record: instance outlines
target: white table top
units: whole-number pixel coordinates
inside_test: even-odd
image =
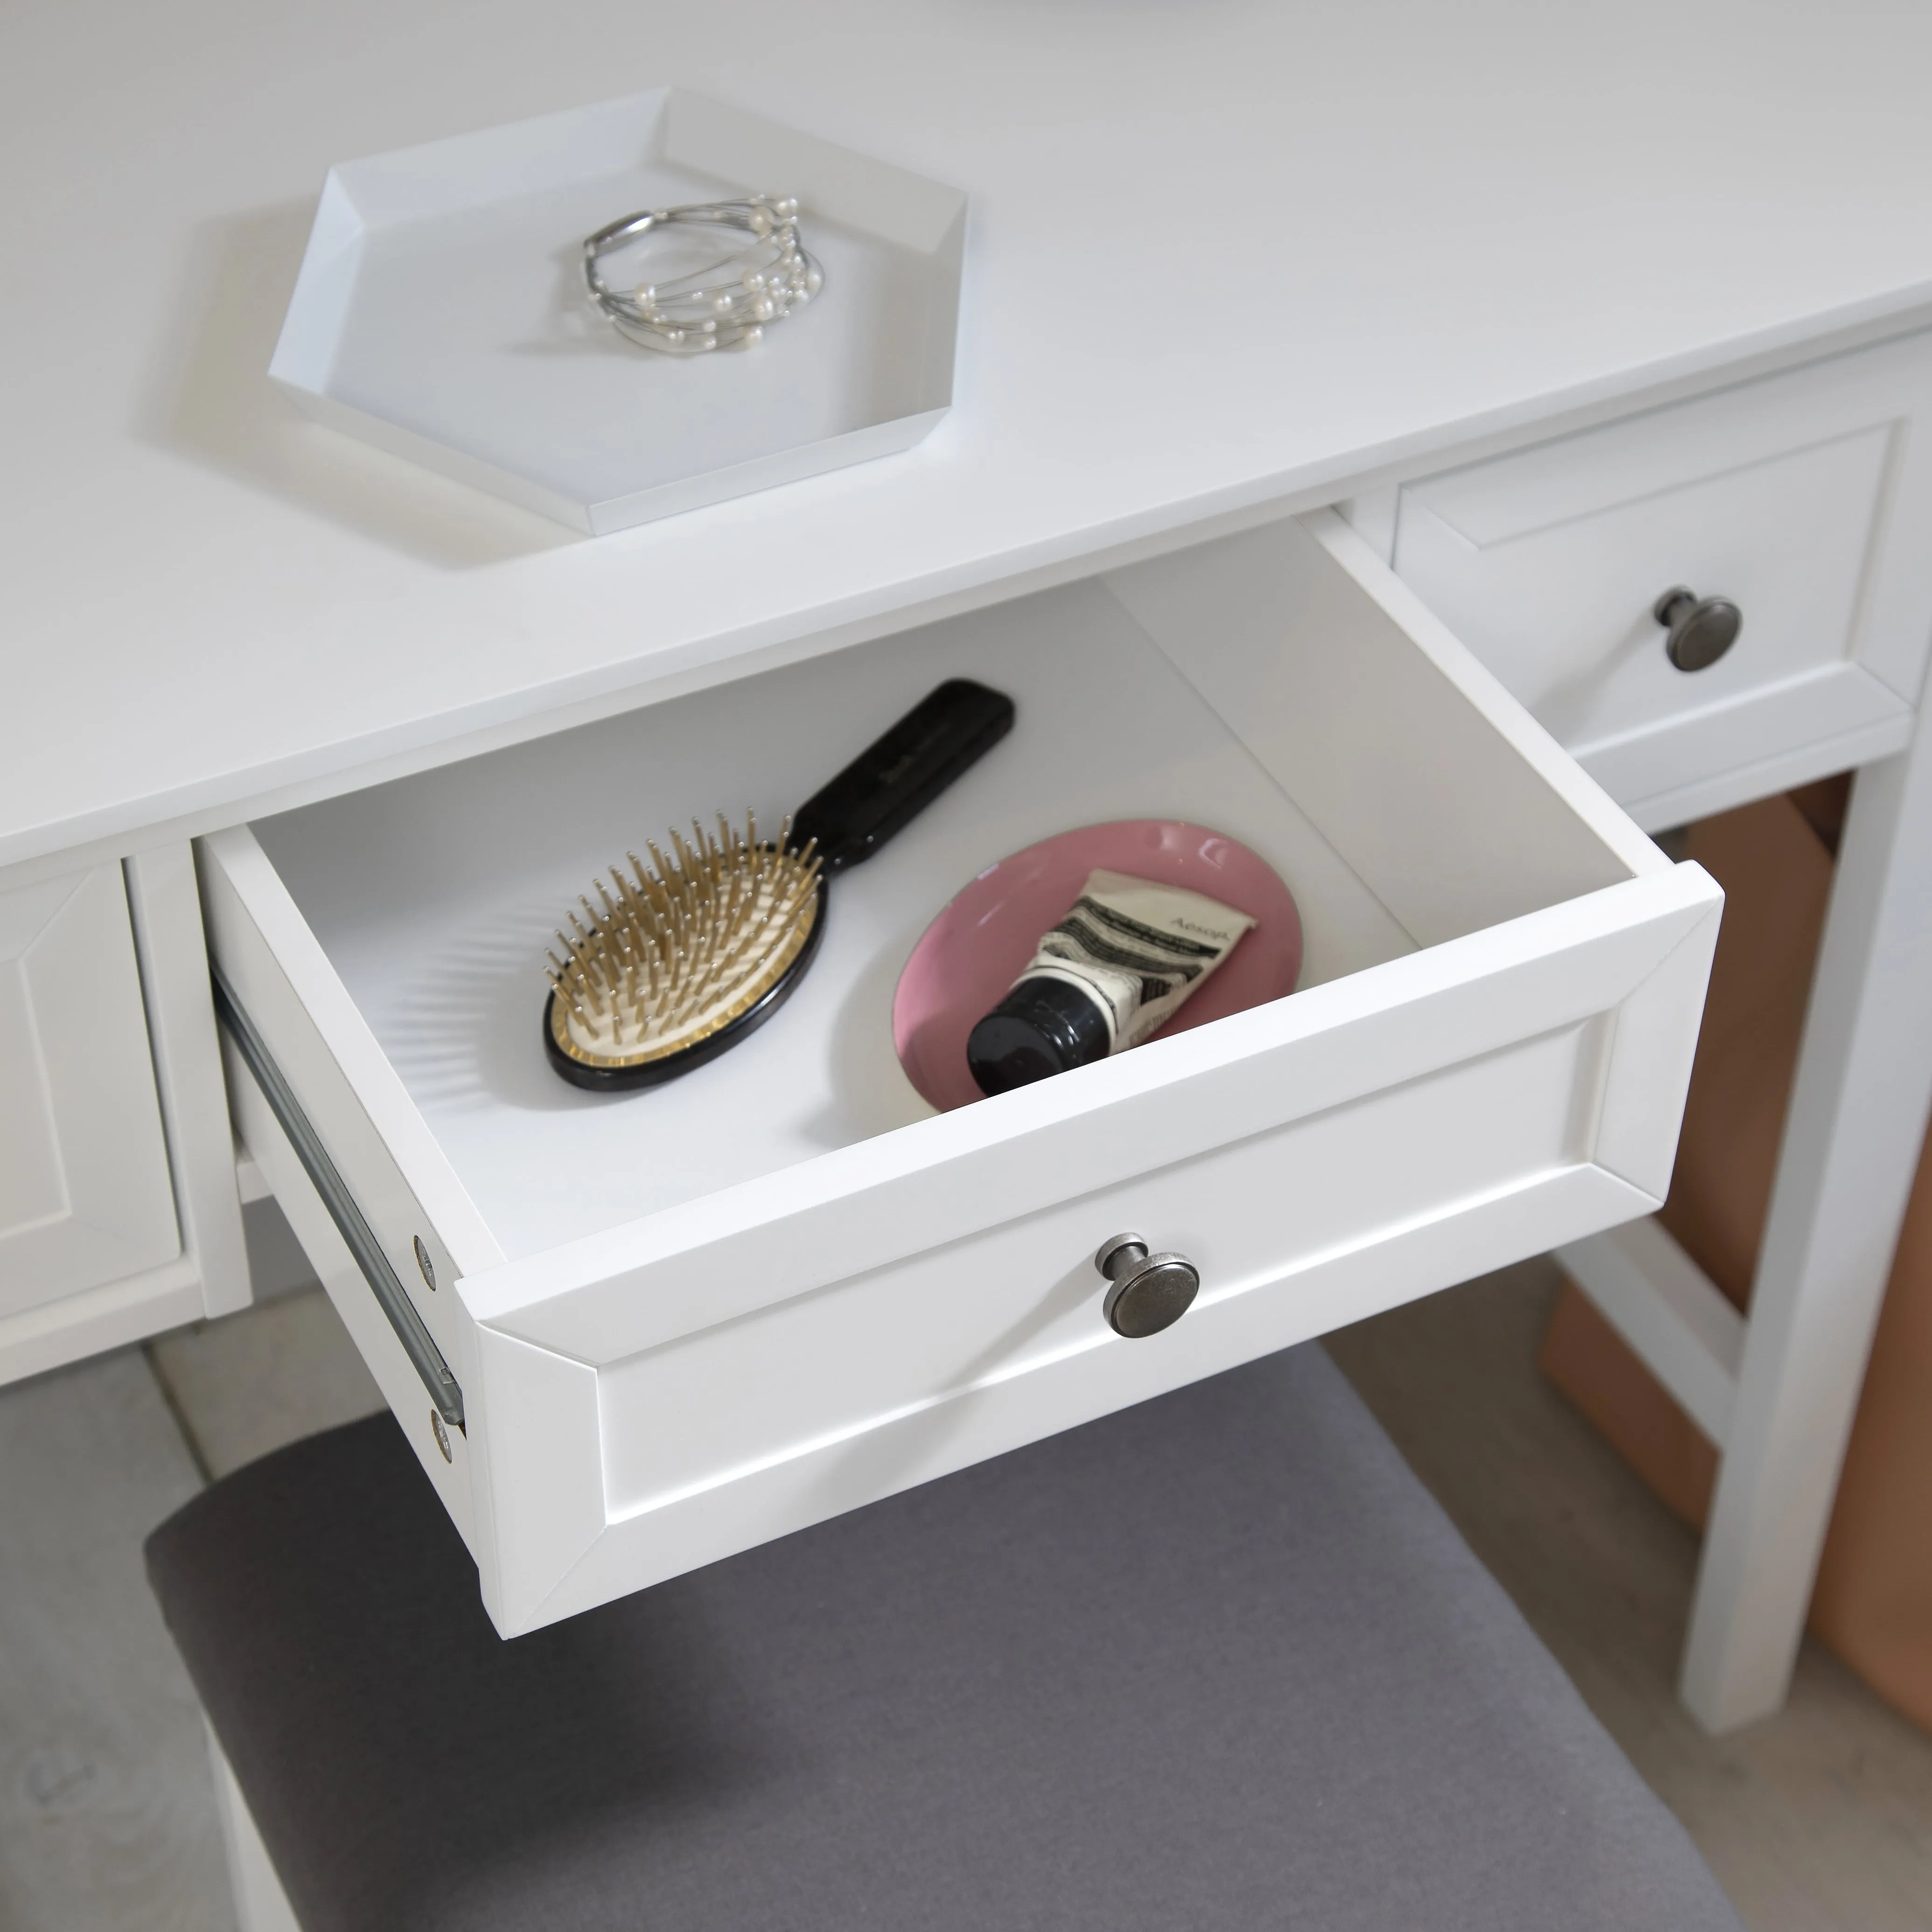
[[[135,847],[622,705],[725,658],[820,639],[1251,505],[1306,505],[1471,439],[1932,301],[1932,10],[1844,0],[1773,8],[1675,0],[1556,8],[1460,0],[1204,0],[1187,7],[1067,0],[332,0],[328,6],[21,0],[0,16],[0,139],[6,154],[0,322],[0,864]],[[674,81],[963,187],[974,197],[955,410],[912,452],[601,539],[586,539],[304,422],[264,375],[324,170],[332,162]]]

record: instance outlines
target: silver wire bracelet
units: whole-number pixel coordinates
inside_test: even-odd
[[[592,302],[627,338],[655,349],[685,356],[760,342],[765,327],[808,303],[823,286],[823,272],[800,242],[796,200],[759,195],[741,200],[692,205],[627,214],[586,238],[582,245],[585,281]],[[613,287],[603,277],[604,260],[654,232],[675,225],[714,229],[751,238],[711,266],[660,282],[642,281],[628,290]]]

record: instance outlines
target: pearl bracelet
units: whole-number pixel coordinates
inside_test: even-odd
[[[585,280],[591,298],[622,333],[642,344],[676,355],[759,343],[765,327],[811,301],[823,285],[823,270],[800,243],[796,200],[757,195],[742,200],[693,205],[628,214],[586,238],[582,245]],[[614,288],[602,277],[601,263],[617,251],[673,224],[715,229],[752,237],[750,242],[704,268],[658,283],[643,282],[628,291]]]

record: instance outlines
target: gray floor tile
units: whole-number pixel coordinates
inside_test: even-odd
[[[260,1304],[234,1316],[178,1330],[149,1345],[154,1362],[192,1442],[212,1477],[218,1478],[288,1442],[382,1409],[384,1400],[323,1291],[315,1286]]]
[[[131,1350],[0,1391],[0,1925],[8,1932],[231,1932],[233,1923],[200,1712],[144,1580],[140,1546],[148,1531],[198,1490],[199,1478],[142,1355]]]
[[[242,1212],[249,1271],[256,1302],[260,1303],[301,1290],[320,1288],[316,1275],[276,1202],[271,1197],[248,1202]]]

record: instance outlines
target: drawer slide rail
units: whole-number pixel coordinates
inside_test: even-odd
[[[218,1016],[228,1032],[422,1382],[443,1423],[460,1430],[465,1426],[463,1393],[393,1268],[269,1051],[218,966],[212,969],[214,1002]]]

